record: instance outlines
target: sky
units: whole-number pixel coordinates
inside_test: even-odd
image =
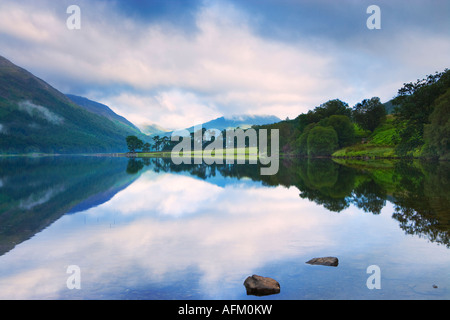
[[[104,104],[137,125],[156,124],[169,129],[185,128],[220,117],[246,114],[259,115],[275,115],[282,119],[293,118],[329,100],[339,99],[352,106],[366,98],[379,97],[383,103],[394,97],[402,85],[449,67],[450,45],[450,0],[421,1],[329,0],[156,0],[147,1],[65,0],[0,0],[0,55],[31,72],[62,92],[79,95]],[[367,21],[372,19],[373,11],[366,11],[370,5],[378,5],[380,29],[368,29]],[[68,28],[68,22],[73,22],[73,11],[66,12],[71,4],[80,7],[79,28]]]

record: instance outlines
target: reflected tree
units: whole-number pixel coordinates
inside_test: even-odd
[[[319,159],[293,158],[283,159],[277,175],[260,176],[260,164],[251,165],[223,164],[224,165],[188,164],[174,165],[170,158],[156,158],[130,159],[127,168],[127,173],[134,174],[146,167],[156,172],[167,172],[180,173],[187,172],[193,176],[206,180],[218,176],[240,179],[244,178],[259,181],[266,186],[272,186],[297,187],[300,197],[314,202],[333,212],[340,212],[353,205],[365,212],[379,215],[389,199],[394,205],[395,211],[392,217],[398,221],[400,226],[406,233],[422,236],[432,241],[449,246],[450,206],[450,163],[422,163],[401,161],[389,166],[380,168],[364,162],[355,164],[349,163],[339,164],[330,159]]]
[[[143,161],[134,159],[135,158],[131,158],[128,162],[126,172],[129,174],[135,174],[139,172],[144,166]]]
[[[352,199],[352,203],[365,212],[376,214],[380,214],[382,210],[386,204],[386,199],[387,195],[385,190],[377,184],[371,179],[362,183],[354,190]]]

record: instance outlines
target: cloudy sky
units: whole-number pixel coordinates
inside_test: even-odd
[[[338,98],[352,106],[363,99],[378,96],[383,102],[391,99],[403,84],[449,67],[450,47],[450,2],[446,0],[423,1],[309,0],[129,0],[123,1],[89,0],[0,0],[0,54],[43,79],[62,92],[76,94],[104,103],[136,124],[155,123],[167,128],[183,128],[219,117],[243,114],[275,115],[281,118],[292,118],[329,100]],[[365,23],[372,14],[365,12],[372,3],[381,8],[381,29],[369,30]],[[66,22],[72,16],[65,11],[74,4],[80,7],[80,29],[69,30]]]

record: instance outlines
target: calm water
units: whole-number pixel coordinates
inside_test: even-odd
[[[338,164],[330,160],[291,160],[283,162],[276,176],[260,176],[257,165],[202,166],[172,166],[170,162],[162,159],[130,160],[124,158],[57,157],[53,158],[2,158],[0,162],[0,299],[322,299],[450,299],[450,293],[450,164],[372,162]],[[253,274],[272,277],[281,284],[280,294],[261,297],[247,296],[243,283],[246,277]],[[335,255],[340,260],[337,267],[306,265],[309,258]],[[369,289],[367,268],[373,264],[379,267],[380,289]],[[66,271],[71,264],[79,267],[80,289],[69,289],[66,282],[73,274]]]

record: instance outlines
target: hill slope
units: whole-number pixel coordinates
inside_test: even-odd
[[[70,94],[66,94],[67,97],[79,106],[83,107],[87,110],[94,113],[105,117],[111,120],[116,123],[124,125],[128,127],[133,131],[135,131],[138,135],[140,132],[139,128],[132,123],[124,117],[117,114],[106,105],[91,100],[84,97],[74,95]]]
[[[15,65],[0,55],[0,153],[27,153],[32,152],[61,153],[120,152],[126,150],[125,136],[130,135],[136,135],[140,131],[118,123],[103,115],[89,111],[76,104],[65,95],[24,69]],[[141,139],[147,137],[141,134]]]

